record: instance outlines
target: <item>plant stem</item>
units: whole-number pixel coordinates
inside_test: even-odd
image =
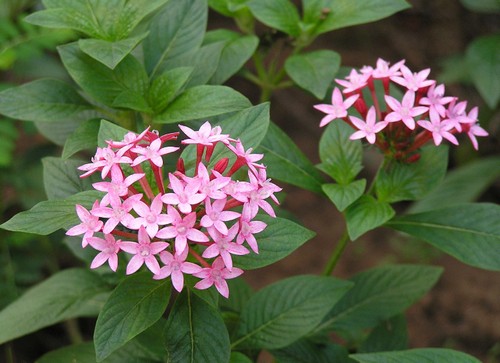
[[[324,270],[323,274],[324,276],[328,276],[332,274],[332,272],[346,247],[349,241],[347,230],[345,230],[343,234],[340,238],[327,264]]]
[[[64,322],[65,329],[68,334],[70,340],[72,344],[78,344],[83,342],[84,340],[80,331],[77,320],[75,319],[70,319]]]

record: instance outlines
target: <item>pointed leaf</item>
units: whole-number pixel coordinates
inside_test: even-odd
[[[490,270],[500,270],[500,222],[500,205],[485,203],[483,204],[463,204],[421,213],[402,216],[390,221],[387,226],[407,233],[426,241],[435,247],[472,266]]]
[[[25,335],[43,328],[71,318],[97,315],[107,295],[108,287],[97,275],[85,269],[70,269],[58,272],[46,280],[28,290],[16,300],[9,305],[0,312],[0,344]]]
[[[245,270],[249,270],[264,267],[282,259],[287,256],[313,237],[315,233],[289,220],[280,218],[274,218],[262,215],[258,215],[254,220],[264,221],[267,225],[265,230],[255,235],[259,248],[259,254],[257,255],[252,252],[250,254],[239,256],[233,256],[234,265]]]
[[[92,178],[80,178],[77,167],[82,165],[86,162],[79,160],[66,160],[54,157],[46,157],[42,159],[43,169],[43,180],[47,196],[49,200],[54,199],[64,199],[83,191],[92,189]]]
[[[285,69],[287,73],[297,85],[311,93],[320,100],[324,98],[340,66],[340,55],[334,51],[326,50],[320,50],[302,54],[294,55],[288,58],[285,63]]]
[[[203,362],[210,363],[219,363],[228,362],[230,358],[230,343],[228,333],[219,312],[211,306],[188,290],[185,290],[177,299],[170,313],[164,333],[166,347],[169,355],[168,361],[174,363],[178,362],[187,363]]]
[[[376,326],[380,322],[404,311],[427,292],[437,281],[443,268],[427,266],[407,265],[394,265],[378,267],[359,273],[350,279],[355,285],[335,306],[329,313],[315,332],[334,331],[342,335],[348,336],[357,331]]]
[[[154,121],[160,123],[172,123],[203,118],[241,110],[251,106],[250,102],[241,94],[231,88],[224,86],[217,86],[203,85],[187,89],[170,104],[165,111],[156,117]]]
[[[77,194],[65,199],[59,200],[51,200],[40,202],[28,211],[24,211],[17,214],[7,221],[0,225],[0,227],[7,230],[45,235],[52,233],[61,228],[68,228],[79,223],[79,219],[75,210],[75,205],[80,204],[89,209],[95,201],[101,197],[102,193],[95,191],[86,191]]]
[[[470,363],[480,363],[479,360],[467,354],[449,349],[439,348],[417,348],[419,349],[414,349],[396,352],[385,352],[361,354],[351,354],[349,357],[360,363],[398,363],[402,362],[409,363],[436,362]]]
[[[85,53],[106,66],[111,69],[114,69],[123,59],[126,56],[147,36],[147,32],[137,36],[116,41],[110,41],[99,39],[80,39],[78,42],[80,49]]]
[[[347,225],[347,229],[350,239],[354,241],[359,237],[365,233],[382,225],[391,219],[396,213],[388,203],[378,201],[369,195],[363,195],[348,207],[345,211],[345,216]]]
[[[335,183],[327,184],[323,184],[322,187],[323,190],[328,197],[335,205],[340,212],[342,212],[359,198],[364,192],[366,185],[366,179],[361,179],[345,185],[333,184]]]
[[[184,89],[185,85],[193,71],[193,67],[179,67],[167,71],[154,79],[148,93],[148,102],[155,113],[159,113],[163,111],[172,100]]]
[[[352,133],[353,129],[341,120],[338,120],[329,124],[326,129],[321,138],[319,147],[321,163],[318,167],[337,181],[341,185],[350,183],[357,175],[362,168],[362,143],[358,140],[348,140]]]
[[[334,305],[348,290],[352,286],[348,282],[328,277],[320,276],[304,275],[293,277],[277,282],[262,289],[251,297],[242,310],[238,338],[232,345],[234,347],[262,349],[277,349],[285,347],[309,333],[323,318]]]
[[[186,0],[182,1],[169,1],[155,16],[151,22],[149,29],[150,33],[143,43],[145,64],[148,72],[152,76],[156,74],[159,68],[165,60],[172,59],[197,48],[201,45],[205,31],[208,13],[208,8],[206,0]]]
[[[164,313],[170,298],[170,282],[166,280],[153,280],[149,272],[138,273],[128,277],[121,282],[111,294],[98,317],[94,333],[94,341],[97,360],[101,361],[123,345],[158,321]]]
[[[53,79],[40,79],[23,85],[6,89],[0,93],[0,113],[12,118],[28,121],[50,122],[61,121],[65,121],[74,118],[84,111],[92,108],[77,92],[74,88],[61,81]]]
[[[297,8],[288,0],[276,0],[272,1],[264,0],[252,0],[246,3],[252,13],[258,20],[272,28],[282,31],[292,36],[296,37],[300,35],[300,20]]]
[[[83,150],[91,149],[95,149],[97,145],[97,136],[99,128],[100,123],[100,119],[93,119],[83,123],[66,139],[62,153],[62,158],[66,159],[70,157],[76,153]]]

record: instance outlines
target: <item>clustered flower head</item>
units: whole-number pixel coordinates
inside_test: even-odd
[[[92,269],[107,263],[114,272],[118,269],[119,254],[128,254],[127,275],[136,272],[144,265],[153,273],[154,280],[170,277],[175,289],[180,292],[184,285],[184,275],[189,274],[202,279],[193,286],[202,290],[214,285],[221,295],[228,297],[229,291],[226,280],[237,277],[244,272],[239,268],[234,266],[232,256],[259,252],[255,235],[266,229],[266,224],[255,219],[260,209],[274,218],[275,213],[269,199],[279,204],[274,194],[282,189],[267,179],[265,166],[258,162],[263,158],[263,154],[253,154],[251,149],[245,150],[240,140],[236,140],[223,133],[219,126],[213,127],[206,121],[197,132],[186,126],[179,126],[186,136],[180,143],[184,145],[193,145],[196,149],[196,158],[191,169],[187,168],[182,158],[177,158],[175,170],[164,176],[164,159],[179,151],[179,147],[163,145],[178,138],[179,132],[160,135],[147,129],[139,135],[129,131],[121,141],[107,141],[107,147],[98,148],[90,163],[80,166],[84,178],[98,171],[103,181],[94,183],[92,187],[105,194],[88,210],[80,205],[76,205],[76,211],[81,223],[69,229],[66,234],[71,236],[82,235],[82,247],[90,246],[99,252],[90,264]],[[214,161],[214,155],[223,155]]]
[[[436,145],[440,145],[444,139],[458,146],[456,134],[463,133],[467,134],[476,150],[478,149],[477,136],[483,137],[489,135],[478,123],[478,110],[476,106],[467,112],[467,102],[445,95],[444,85],[437,84],[435,80],[427,79],[431,69],[425,69],[419,72],[413,72],[405,65],[403,60],[391,65],[386,60],[378,59],[375,68],[368,66],[362,67],[359,72],[353,69],[345,79],[335,80],[342,88],[334,88],[331,99],[331,104],[320,104],[313,106],[326,114],[320,122],[320,128],[337,119],[342,119],[354,128],[355,132],[349,138],[353,140],[365,138],[371,144],[375,144],[385,154],[406,162],[416,161],[419,157],[419,149],[431,139]],[[378,91],[383,92],[383,97],[377,98]],[[395,96],[402,93],[402,97]]]

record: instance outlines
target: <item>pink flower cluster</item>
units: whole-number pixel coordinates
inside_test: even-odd
[[[417,160],[419,148],[432,139],[437,146],[445,139],[457,146],[458,141],[455,135],[459,133],[466,133],[477,151],[478,145],[476,137],[489,135],[478,123],[478,109],[475,107],[466,112],[467,103],[445,95],[444,85],[438,85],[435,80],[427,79],[431,69],[425,69],[419,72],[413,72],[405,65],[403,60],[391,65],[386,60],[378,59],[376,67],[364,66],[359,72],[353,69],[345,79],[337,79],[336,82],[343,87],[342,91],[336,87],[333,91],[330,104],[320,104],[313,106],[326,114],[320,122],[320,128],[337,119],[342,119],[356,130],[349,139],[359,139],[366,138],[369,143],[377,146],[387,155],[409,162]],[[378,90],[384,91],[384,97],[379,99],[377,95]],[[394,93],[402,91],[402,99],[394,97]]]
[[[98,171],[103,181],[94,183],[92,187],[105,193],[89,210],[80,205],[76,205],[76,211],[81,223],[69,229],[66,234],[72,236],[83,235],[82,247],[89,245],[99,252],[91,263],[91,268],[96,268],[107,262],[112,270],[116,272],[120,251],[132,255],[127,264],[126,273],[131,274],[137,271],[144,265],[154,274],[154,279],[170,278],[175,289],[180,292],[184,285],[184,274],[189,274],[202,279],[193,286],[202,290],[214,285],[223,296],[228,297],[229,292],[226,280],[237,277],[243,273],[241,269],[233,266],[232,256],[251,253],[247,247],[258,254],[258,245],[254,235],[265,230],[266,223],[254,219],[260,209],[275,218],[275,213],[268,199],[278,202],[274,194],[282,189],[267,179],[265,166],[259,163],[263,154],[252,154],[252,149],[245,150],[240,140],[236,140],[223,133],[219,126],[213,127],[206,121],[197,132],[186,126],[179,126],[187,137],[180,142],[185,145],[193,144],[196,149],[196,161],[192,170],[187,172],[183,158],[178,158],[175,171],[168,173],[168,183],[164,182],[163,167],[163,157],[178,151],[179,147],[163,146],[168,141],[177,139],[179,132],[161,135],[148,129],[140,134],[128,132],[122,141],[107,141],[107,147],[98,149],[91,162],[78,168],[84,172],[82,178]],[[230,151],[218,160],[212,160],[216,146],[218,155],[225,149]],[[244,180],[235,180],[236,174]]]

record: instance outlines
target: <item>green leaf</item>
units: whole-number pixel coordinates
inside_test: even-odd
[[[43,180],[46,193],[49,200],[66,198],[83,191],[92,189],[92,178],[80,178],[77,167],[86,163],[80,160],[66,160],[54,157],[46,157],[42,159],[43,169]]]
[[[116,41],[111,41],[100,39],[80,39],[78,43],[81,50],[88,55],[113,70],[123,59],[126,56],[147,36],[147,32],[137,36]]]
[[[259,255],[250,251],[250,254],[239,256],[233,256],[234,265],[245,270],[249,270],[264,267],[280,260],[287,256],[313,237],[315,233],[289,220],[280,218],[274,218],[263,215],[258,215],[255,220],[262,221],[268,225],[265,230],[255,235],[259,248]]]
[[[204,44],[208,44],[221,41],[224,41],[224,46],[215,72],[210,79],[209,83],[214,84],[222,84],[239,70],[253,54],[257,47],[260,40],[254,35],[247,35],[245,36],[235,32],[224,29],[218,29],[207,33],[204,40]]]
[[[500,35],[491,35],[475,39],[468,47],[466,51],[466,61],[475,86],[483,98],[491,109],[495,109],[500,98]]]
[[[347,348],[329,342],[327,343],[316,343],[305,339],[301,339],[286,347],[278,350],[272,350],[271,352],[280,363],[312,363],[310,362],[319,363],[349,363]]]
[[[292,36],[296,37],[300,35],[300,20],[297,8],[288,0],[276,0],[272,1],[264,0],[252,0],[246,3],[246,4],[250,9],[253,15],[260,21],[266,25],[275,29],[280,30]]]
[[[378,201],[370,195],[363,195],[348,207],[345,211],[345,217],[349,236],[351,240],[355,240],[365,233],[382,225],[391,219],[396,213],[388,203]]]
[[[320,276],[305,275],[288,278],[270,285],[264,288],[251,297],[245,305],[241,313],[240,327],[238,333],[238,338],[231,346],[258,349],[277,349],[285,347],[304,336],[319,324],[324,316],[347,291],[351,287],[350,283],[330,277]]]
[[[321,138],[319,148],[321,163],[318,167],[336,180],[338,184],[345,185],[353,181],[362,168],[362,143],[358,140],[349,140],[350,135],[353,133],[353,129],[343,121],[338,120],[328,125]]]
[[[315,332],[334,331],[344,336],[349,336],[358,331],[374,327],[384,320],[403,312],[426,293],[437,281],[442,272],[442,268],[429,266],[405,265],[390,265],[375,268],[359,273],[350,279],[355,286],[341,299],[329,313]]]
[[[114,100],[124,92],[129,92],[135,95],[144,95],[147,89],[149,81],[144,69],[142,65],[132,55],[128,55],[112,70],[103,64],[97,61],[81,51],[77,43],[71,43],[57,48],[65,67],[71,76],[81,88],[96,100],[109,106],[113,106]]]
[[[67,139],[81,124],[81,120],[75,119],[70,120],[47,122],[34,122],[35,126],[39,133],[52,142],[57,145],[61,146],[65,143]]]
[[[267,167],[268,176],[317,193],[321,193],[322,176],[318,171],[291,139],[288,135],[284,132],[275,124],[271,122],[267,133],[265,137],[257,150],[265,155],[264,161]]]
[[[105,120],[101,120],[99,129],[97,137],[97,143],[99,147],[104,147],[108,144],[105,142],[111,140],[118,141],[122,141],[124,136],[130,131],[126,129],[111,122]]]
[[[253,361],[245,355],[239,352],[231,352],[229,363],[252,363]]]
[[[155,117],[154,121],[160,123],[172,123],[204,118],[231,112],[238,111],[251,106],[251,104],[246,97],[231,88],[224,86],[201,85],[186,90],[171,103],[163,113]]]
[[[228,333],[223,321],[218,311],[188,290],[185,290],[177,299],[170,313],[164,333],[166,347],[169,355],[168,362],[196,363],[194,362],[219,363],[228,362],[230,358],[230,343]]]
[[[93,119],[86,122],[81,123],[79,127],[68,137],[64,145],[62,153],[62,158],[66,159],[70,157],[76,153],[83,150],[91,149],[95,149],[97,145],[97,136],[100,124],[100,119]]]
[[[320,99],[324,98],[340,66],[340,55],[334,51],[328,50],[320,50],[302,54],[294,55],[288,58],[285,63],[285,69],[287,73],[296,84],[302,88],[312,93],[316,98]]]
[[[92,205],[103,193],[95,191],[85,191],[62,200],[51,200],[40,202],[28,211],[24,211],[17,214],[7,221],[0,225],[1,228],[11,231],[25,232],[43,235],[47,235],[54,232],[59,229],[64,228],[68,228],[80,223],[80,221],[76,213],[75,205],[80,204],[89,209]]]
[[[404,315],[400,314],[387,320],[383,321],[376,326],[362,343],[358,350],[359,353],[383,352],[386,351],[403,350],[408,348],[408,335],[407,322]]]
[[[420,160],[414,163],[407,163],[393,162],[381,169],[375,183],[377,196],[380,201],[391,203],[403,200],[413,200],[421,198],[438,186],[443,179],[446,173],[448,162],[448,150],[447,146],[437,147],[433,145],[422,149]]]
[[[61,81],[53,79],[40,79],[23,85],[6,89],[0,93],[0,113],[12,118],[28,121],[50,122],[70,120],[91,107],[77,92],[74,88]]]
[[[366,179],[359,179],[361,180],[356,180],[351,183],[344,185],[337,184],[333,183],[327,184],[323,184],[322,187],[323,191],[334,204],[340,212],[342,212],[359,198],[364,192],[366,185]]]
[[[165,60],[172,59],[193,50],[197,49],[202,43],[207,22],[208,10],[206,0],[186,0],[182,1],[169,1],[166,6],[161,9],[152,20],[149,29],[150,33],[145,39],[143,43],[145,65],[148,73],[152,76],[158,72],[159,68]]]
[[[401,10],[407,9],[411,6],[407,1],[401,0],[359,0],[355,1],[337,0],[324,1],[324,7],[330,10],[314,30],[314,34],[317,35],[337,29],[354,25],[363,24],[379,20],[387,17]]]
[[[94,333],[94,341],[97,360],[101,361],[123,345],[158,321],[164,313],[170,298],[170,284],[168,280],[154,280],[148,271],[130,276],[123,280],[111,294],[98,317]]]
[[[179,67],[167,71],[154,79],[148,93],[148,102],[155,113],[159,113],[163,111],[172,100],[184,89],[185,85],[193,71],[193,67]]]
[[[415,203],[410,207],[409,212],[414,213],[432,210],[432,209],[448,207],[459,204],[471,202],[475,201],[500,175],[500,157],[492,157],[480,159],[453,170],[446,175],[444,180],[438,187],[434,189],[422,199]]]
[[[402,231],[426,241],[435,247],[451,255],[464,263],[477,267],[490,270],[500,270],[500,222],[500,206],[493,204],[471,204],[463,204],[421,213],[408,215],[396,218],[388,223],[387,226],[397,230]]]
[[[479,360],[467,354],[449,349],[439,348],[419,348],[409,350],[394,352],[366,353],[368,354],[351,354],[349,357],[361,363],[399,363],[403,362],[408,363],[437,362],[469,363],[480,363]]]
[[[30,289],[0,312],[0,344],[25,335],[46,327],[71,318],[97,315],[107,294],[108,288],[99,276],[85,269],[70,269],[58,272],[46,280]]]
[[[238,313],[242,310],[247,301],[254,293],[252,288],[245,280],[241,278],[231,279],[227,281],[229,288],[230,294],[227,299],[221,299],[218,306],[222,309],[230,310]]]

